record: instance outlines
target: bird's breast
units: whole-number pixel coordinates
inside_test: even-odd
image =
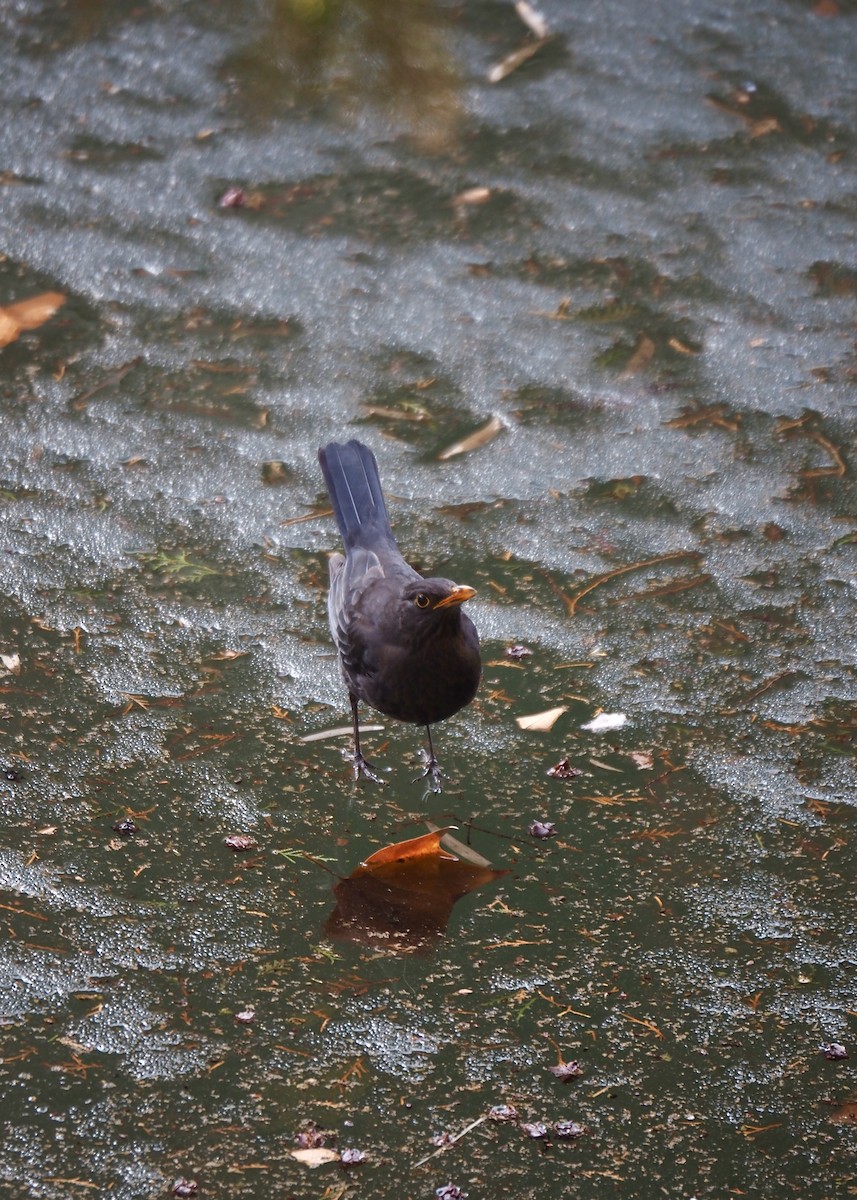
[[[463,617],[456,630],[415,637],[407,630],[390,631],[375,637],[371,647],[365,647],[359,670],[351,670],[343,657],[343,670],[350,687],[363,701],[383,713],[399,720],[421,724],[431,724],[447,718],[469,703],[476,694],[481,675],[481,665],[476,632],[470,621]]]

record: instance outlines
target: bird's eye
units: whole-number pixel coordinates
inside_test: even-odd
[[[430,605],[430,598],[424,593],[418,593],[415,598],[415,603],[419,608],[424,609]]]

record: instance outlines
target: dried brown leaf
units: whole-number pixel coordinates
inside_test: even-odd
[[[425,857],[447,859],[454,859],[453,855],[444,853],[440,845],[441,841],[450,831],[449,827],[434,829],[426,834],[384,847],[369,857],[361,864],[361,868],[376,868],[394,863],[399,864],[416,860]]]

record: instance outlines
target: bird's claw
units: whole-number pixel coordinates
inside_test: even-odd
[[[435,793],[442,793],[442,773],[437,759],[423,750],[424,770],[420,776],[415,777],[414,783],[424,779],[430,779],[430,790]]]
[[[367,779],[381,786],[385,786],[385,781],[380,778],[377,774],[372,763],[365,759],[362,753],[358,752],[343,751],[344,756],[352,762],[354,782],[358,781],[361,775]]]

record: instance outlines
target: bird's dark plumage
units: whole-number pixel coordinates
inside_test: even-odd
[[[358,700],[393,718],[427,726],[429,752],[425,774],[440,791],[440,773],[433,750],[429,726],[454,714],[474,698],[481,675],[478,637],[472,621],[461,611],[461,604],[475,594],[472,588],[439,578],[423,578],[402,558],[391,531],[374,454],[364,445],[354,439],[345,444],[331,443],[319,451],[319,459],[346,553],[330,556],[329,621],[351,702],[354,725],[354,773],[376,778],[360,752],[357,707]]]

